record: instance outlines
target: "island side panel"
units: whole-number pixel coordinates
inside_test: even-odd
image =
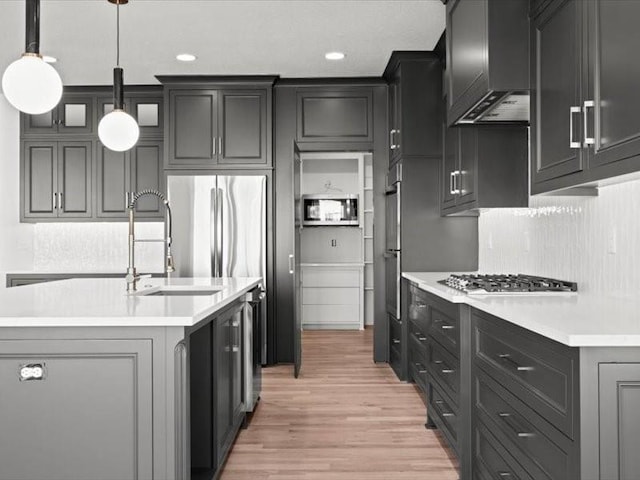
[[[622,480],[626,478],[634,478],[640,468],[640,461],[638,455],[638,444],[640,440],[640,347],[582,347],[580,351],[581,452],[581,479]]]
[[[184,433],[186,426],[179,421],[179,417],[188,418],[188,412],[182,410],[176,415],[176,390],[176,346],[184,339],[184,327],[106,327],[14,328],[0,328],[0,381],[3,393],[0,397],[0,424],[4,425],[0,442],[0,479],[29,480],[36,478],[59,479],[80,478],[87,479],[166,479],[189,478],[178,471],[176,435]],[[27,365],[36,366],[36,370],[23,370],[23,378],[43,366],[43,379],[20,379],[21,368]]]

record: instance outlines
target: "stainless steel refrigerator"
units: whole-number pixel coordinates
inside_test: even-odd
[[[196,175],[169,175],[167,183],[168,197],[173,213],[172,251],[176,270],[175,277],[262,277],[264,289],[270,287],[266,283],[266,176],[243,175],[231,176]],[[261,351],[260,363],[266,364],[266,305],[262,304],[259,324]]]

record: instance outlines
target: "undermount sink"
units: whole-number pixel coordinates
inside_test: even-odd
[[[206,296],[213,295],[221,290],[159,290],[154,292],[146,294],[149,296]]]
[[[215,287],[199,287],[201,288],[190,286],[166,286],[159,289],[153,289],[149,291],[143,291],[139,292],[139,295],[148,296],[210,296],[220,292],[223,288]]]

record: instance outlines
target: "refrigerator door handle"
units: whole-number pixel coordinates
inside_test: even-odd
[[[223,192],[221,189],[217,189],[218,198],[217,201],[217,205],[218,211],[216,216],[218,224],[217,227],[218,235],[217,239],[218,267],[217,277],[223,277],[223,238],[224,240],[223,231],[224,226],[223,219]]]
[[[212,277],[217,277],[219,268],[218,261],[218,192],[217,188],[212,188],[210,192],[210,199],[211,203],[210,212],[210,247],[211,273]]]

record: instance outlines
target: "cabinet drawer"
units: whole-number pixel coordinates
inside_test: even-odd
[[[351,287],[336,288],[326,287],[303,287],[302,292],[302,305],[355,305],[360,305],[360,289]]]
[[[413,338],[418,344],[422,344],[426,347],[428,337],[425,330],[424,330],[417,324],[414,321],[410,320],[408,322],[408,332],[409,338]]]
[[[450,316],[440,310],[436,306],[432,306],[430,312],[431,316],[431,320],[428,333],[452,353],[455,357],[459,357],[459,323],[458,319]]]
[[[302,305],[302,316],[304,325],[319,325],[317,324],[334,325],[358,324],[359,320],[359,305]]]
[[[574,432],[574,398],[577,394],[575,387],[577,379],[578,358],[576,350],[563,346],[504,321],[473,310],[472,317],[474,328],[475,358],[479,365],[483,368],[510,392],[571,438]]]
[[[438,385],[430,381],[428,384],[429,414],[430,418],[435,421],[436,424],[445,436],[454,450],[458,450],[457,436],[458,420],[458,410],[453,403],[444,392],[440,389]]]
[[[428,368],[430,377],[441,385],[451,397],[453,401],[457,404],[459,396],[459,361],[451,355],[435,341],[429,341],[429,361]]]
[[[333,288],[350,287],[359,287],[360,283],[360,271],[356,270],[343,270],[331,269],[309,268],[302,267],[302,285],[305,287],[329,287]]]
[[[416,293],[420,291],[412,285],[408,314],[408,318],[421,328],[422,332],[426,334],[428,330],[429,320],[428,304],[423,297]]]
[[[534,480],[510,454],[508,450],[498,441],[482,423],[477,422],[474,430],[473,441],[474,454],[473,475],[473,479],[491,480],[495,479],[516,480]]]
[[[507,439],[506,444],[511,443],[515,446],[509,449],[514,456],[522,456],[532,462],[544,472],[544,478],[559,480],[577,477],[576,472],[572,472],[571,454],[572,450],[572,442],[546,422],[515,397],[509,393],[482,371],[478,371],[476,379],[476,399],[475,404],[478,416],[487,425],[494,425],[492,432]]]
[[[410,353],[409,371],[412,379],[420,388],[426,395],[427,392],[427,386],[428,380],[426,363],[421,356]]]

